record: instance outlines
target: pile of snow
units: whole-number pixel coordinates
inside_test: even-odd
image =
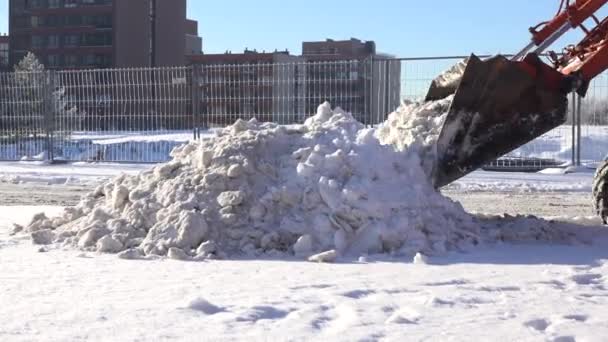
[[[452,101],[453,95],[443,100],[422,103],[412,102],[406,102],[396,111],[390,114],[385,122],[377,129],[376,136],[382,144],[391,146],[399,151],[407,151],[418,155],[422,162],[423,168],[426,174],[430,175],[436,159],[436,142],[438,138]]]
[[[220,132],[213,138],[187,144],[174,150],[172,161],[135,176],[120,176],[89,194],[75,207],[66,209],[62,216],[51,218],[39,214],[25,230],[36,243],[75,246],[85,250],[119,254],[123,259],[162,256],[183,260],[200,260],[216,258],[296,256],[314,261],[332,261],[341,256],[358,256],[377,253],[436,255],[451,250],[467,249],[483,240],[480,225],[456,203],[434,190],[428,176],[434,157],[434,145],[450,99],[425,105],[405,104],[378,129],[366,129],[350,115],[325,103],[319,107],[317,114],[299,126],[287,127],[269,123],[239,121]],[[499,233],[494,233],[492,239],[500,239]]]

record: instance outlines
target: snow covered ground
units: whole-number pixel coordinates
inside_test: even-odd
[[[170,153],[174,148],[190,141],[194,138],[192,131],[118,131],[96,132],[73,132],[65,138],[56,137],[53,141],[53,148],[56,160],[85,161],[149,162],[164,162],[170,160]],[[39,160],[45,155],[47,146],[45,137],[22,137],[19,143],[0,144],[0,160]],[[209,129],[200,133],[202,139],[214,136],[217,129]]]
[[[300,340],[375,341],[433,340],[446,341],[493,340],[544,341],[607,341],[608,335],[608,232],[592,227],[600,223],[594,219],[578,219],[581,235],[592,236],[593,244],[561,245],[542,243],[493,245],[480,247],[466,254],[455,253],[430,259],[429,264],[413,264],[412,260],[384,257],[358,261],[350,260],[328,265],[286,260],[245,260],[192,263],[167,260],[127,261],[111,256],[68,251],[38,252],[30,241],[14,239],[7,234],[14,222],[24,224],[37,212],[44,211],[51,215],[59,213],[61,207],[0,207],[0,304],[0,341],[135,340],[260,340],[296,341]],[[476,172],[462,180],[449,192],[465,198],[472,193],[494,194],[494,200],[499,201],[506,192],[540,196],[537,205],[543,205],[542,196],[562,191],[566,202],[570,193],[584,193],[591,183],[591,173],[561,175]],[[4,175],[30,175],[22,185],[66,174],[91,184],[124,171],[132,173],[146,166],[85,164],[49,166],[29,163],[0,163]],[[553,215],[557,217],[561,209],[553,208]],[[67,185],[55,184],[53,188],[62,189]]]
[[[576,173],[562,174],[563,170],[553,173],[549,172],[533,173],[486,172],[484,171],[477,171],[447,186],[446,189],[451,191],[456,190],[463,192],[483,191],[496,192],[584,192],[590,193],[595,169],[583,169]]]
[[[539,173],[521,173],[477,171],[449,185],[446,189],[451,191],[456,190],[463,192],[480,191],[515,191],[519,192],[534,191],[551,191],[570,192],[575,191],[590,192],[594,170],[583,168],[574,173],[564,174],[562,169],[554,169]],[[132,175],[151,168],[153,164],[143,164],[91,163],[81,162],[55,165],[51,165],[40,162],[0,162],[0,183],[37,183],[62,185],[67,183],[88,184],[97,183],[124,173]]]
[[[12,222],[26,223],[33,213],[43,210],[50,214],[58,213],[59,207],[0,207],[0,304],[0,341],[55,341],[78,340],[129,341],[170,340],[191,341],[214,340],[281,341],[329,340],[334,341],[472,341],[608,341],[608,232],[584,226],[579,227],[582,234],[594,237],[593,245],[508,244],[481,247],[469,253],[432,258],[428,264],[415,264],[408,260],[381,258],[330,264],[318,264],[285,260],[244,260],[195,263],[166,260],[128,261],[109,256],[67,251],[40,252],[28,241],[14,241],[6,234]]]
[[[0,182],[11,183],[32,183],[55,184],[70,184],[74,183],[83,184],[90,184],[99,182],[118,175],[122,173],[131,174],[136,174],[153,166],[146,164],[124,164],[102,163],[89,163],[81,162],[75,163],[50,165],[43,162],[0,162]]]

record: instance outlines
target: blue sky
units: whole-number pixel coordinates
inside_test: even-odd
[[[204,50],[208,52],[241,51],[246,47],[261,50],[288,49],[295,53],[300,53],[302,40],[343,39],[355,37],[367,40],[375,40],[380,51],[402,56],[451,55],[467,54],[471,52],[492,54],[514,52],[529,43],[528,27],[554,16],[560,0],[468,0],[464,1],[444,0],[317,0],[297,1],[275,0],[225,0],[221,1],[199,0],[189,0],[189,17],[199,21],[199,30],[204,40]],[[7,32],[7,0],[0,0],[0,32]],[[578,38],[581,34],[574,34],[570,38]]]

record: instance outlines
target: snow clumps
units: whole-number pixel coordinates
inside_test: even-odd
[[[202,260],[210,258],[269,257],[286,257],[309,258],[313,261],[332,261],[338,257],[385,253],[413,256],[417,254],[436,255],[455,249],[466,248],[479,242],[480,228],[459,204],[442,196],[431,186],[428,175],[433,159],[435,142],[450,99],[422,105],[405,104],[377,129],[366,128],[340,109],[333,111],[328,103],[321,105],[317,113],[302,125],[284,126],[268,123],[238,121],[210,139],[189,143],[172,151],[173,160],[137,176],[121,176],[101,186],[83,198],[76,207],[66,209],[62,216],[51,218],[39,214],[26,229],[37,243],[74,246],[83,250],[117,254],[124,259],[164,256],[181,260]]]

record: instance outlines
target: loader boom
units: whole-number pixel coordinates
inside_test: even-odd
[[[532,34],[532,41],[535,45],[540,47],[545,44],[553,38],[558,39],[563,33],[564,27],[568,27],[568,29],[575,28],[582,24],[588,19],[592,17],[602,6],[608,2],[607,0],[576,0],[573,5],[568,1],[562,0],[558,14],[552,20],[540,24],[529,29]],[[534,51],[538,53],[543,51]]]
[[[580,28],[585,32],[585,38],[575,46],[566,47],[560,57],[555,53],[550,53],[555,68],[562,74],[571,77],[566,77],[570,82],[569,86],[585,96],[588,84],[591,80],[608,68],[608,45],[606,40],[608,36],[608,17],[601,21],[594,14],[606,4],[608,0],[578,0],[571,4],[570,0],[562,0],[558,14],[551,20],[530,28],[532,35],[532,42],[536,47],[534,53],[539,54],[544,52],[547,47],[553,43],[571,29]],[[584,22],[591,18],[596,26],[592,29],[586,28]],[[518,60],[529,51],[528,46],[513,59]]]

